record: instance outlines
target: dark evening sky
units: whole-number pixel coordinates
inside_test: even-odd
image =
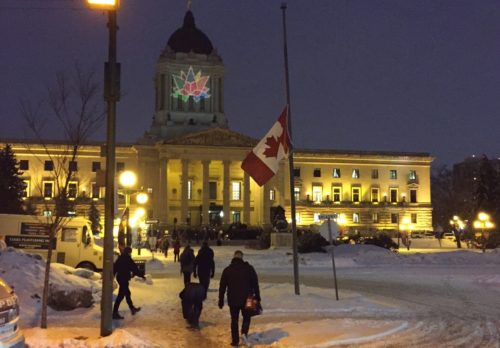
[[[500,0],[290,0],[288,4],[287,17],[294,144],[302,148],[428,152],[437,158],[436,162],[451,164],[473,154],[485,153],[489,156],[500,156]],[[19,101],[22,96],[37,101],[58,71],[70,71],[76,62],[88,68],[95,67],[101,80],[103,62],[107,59],[108,36],[105,13],[85,8],[83,0],[0,0],[0,138],[29,138],[20,114]],[[259,0],[194,0],[192,8],[197,26],[206,33],[222,57],[226,68],[225,110],[231,129],[256,138],[262,137],[278,116],[285,102],[282,38],[281,1]],[[149,128],[154,107],[153,88],[154,66],[171,33],[182,25],[187,0],[122,0],[118,18],[118,59],[122,64],[122,90],[125,94],[118,106],[117,141],[133,142]],[[103,127],[97,139],[105,139]],[[58,131],[52,130],[50,137],[57,137]]]

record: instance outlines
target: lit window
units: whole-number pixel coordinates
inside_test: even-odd
[[[379,188],[372,188],[371,191],[371,202],[374,203],[378,203],[379,201]]]
[[[353,213],[353,223],[359,223],[360,221],[360,217],[359,213]]]
[[[409,180],[415,180],[417,179],[417,175],[415,170],[410,170],[409,175]]]
[[[42,183],[43,193],[43,197],[46,199],[51,199],[54,195],[54,182],[52,181],[43,181]]]
[[[22,198],[25,198],[30,197],[30,191],[31,193],[30,186],[30,180],[28,179],[24,180],[23,179],[24,187],[22,194]]]
[[[241,183],[236,181],[233,181],[232,184],[232,200],[241,200]]]
[[[78,192],[78,183],[75,181],[70,181],[68,184],[68,197],[70,200],[74,200],[77,196]]]
[[[389,177],[390,175],[390,179],[394,180],[397,179],[397,170],[390,170]]]
[[[390,188],[390,201],[391,203],[395,203],[398,202],[398,189],[396,188]]]
[[[341,177],[341,173],[340,168],[334,168],[332,174],[333,178],[339,178]]]
[[[417,203],[417,190],[415,189],[410,189],[410,203]]]
[[[241,215],[240,211],[232,211],[232,221],[233,223],[237,223],[241,221]]]
[[[359,178],[360,176],[359,169],[353,169],[352,172],[352,178]]]
[[[315,177],[321,177],[321,170],[320,168],[316,168],[315,170],[314,168],[313,175]]]
[[[352,202],[359,203],[360,201],[361,192],[361,188],[359,187],[352,187]]]
[[[273,189],[272,188],[269,192],[269,200],[271,201],[275,201],[275,190]]]
[[[29,161],[27,160],[20,160],[19,163],[19,169],[22,170],[29,170]]]
[[[95,200],[100,198],[100,188],[97,184],[96,182],[92,182],[91,185],[91,198]]]
[[[322,185],[313,185],[312,187],[313,201],[317,203],[320,203],[322,200]]]
[[[412,213],[411,216],[411,223],[413,224],[417,224],[417,215],[416,213]]]
[[[379,218],[378,213],[373,213],[372,216],[372,221],[373,223],[377,223],[379,222]]]
[[[313,213],[313,222],[317,223],[320,222],[319,215],[320,217],[320,213]]]
[[[187,199],[190,200],[192,199],[193,181],[192,180],[188,180],[187,185]]]
[[[294,187],[294,192],[295,200],[298,201],[300,200],[300,191],[301,191],[300,187]]]
[[[342,199],[342,187],[340,186],[333,186],[332,188],[332,192],[333,202],[340,203]]]
[[[372,169],[372,173],[371,175],[372,179],[378,179],[379,176],[378,169]]]

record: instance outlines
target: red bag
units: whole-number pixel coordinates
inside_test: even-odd
[[[246,314],[252,316],[258,315],[262,314],[263,310],[259,300],[257,300],[254,295],[249,294],[245,302],[245,306],[244,309]]]

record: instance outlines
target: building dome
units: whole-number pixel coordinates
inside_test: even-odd
[[[183,26],[175,31],[168,40],[167,46],[175,52],[181,52],[186,53],[193,52],[199,54],[208,54],[212,53],[213,47],[209,38],[200,30],[196,28],[194,17],[191,11],[188,9],[184,18]]]

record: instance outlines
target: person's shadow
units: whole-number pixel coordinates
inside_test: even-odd
[[[278,341],[282,338],[287,337],[290,335],[284,331],[280,328],[275,328],[262,332],[255,332],[248,335],[248,339],[249,343],[254,344],[267,344],[265,345],[271,344]]]

